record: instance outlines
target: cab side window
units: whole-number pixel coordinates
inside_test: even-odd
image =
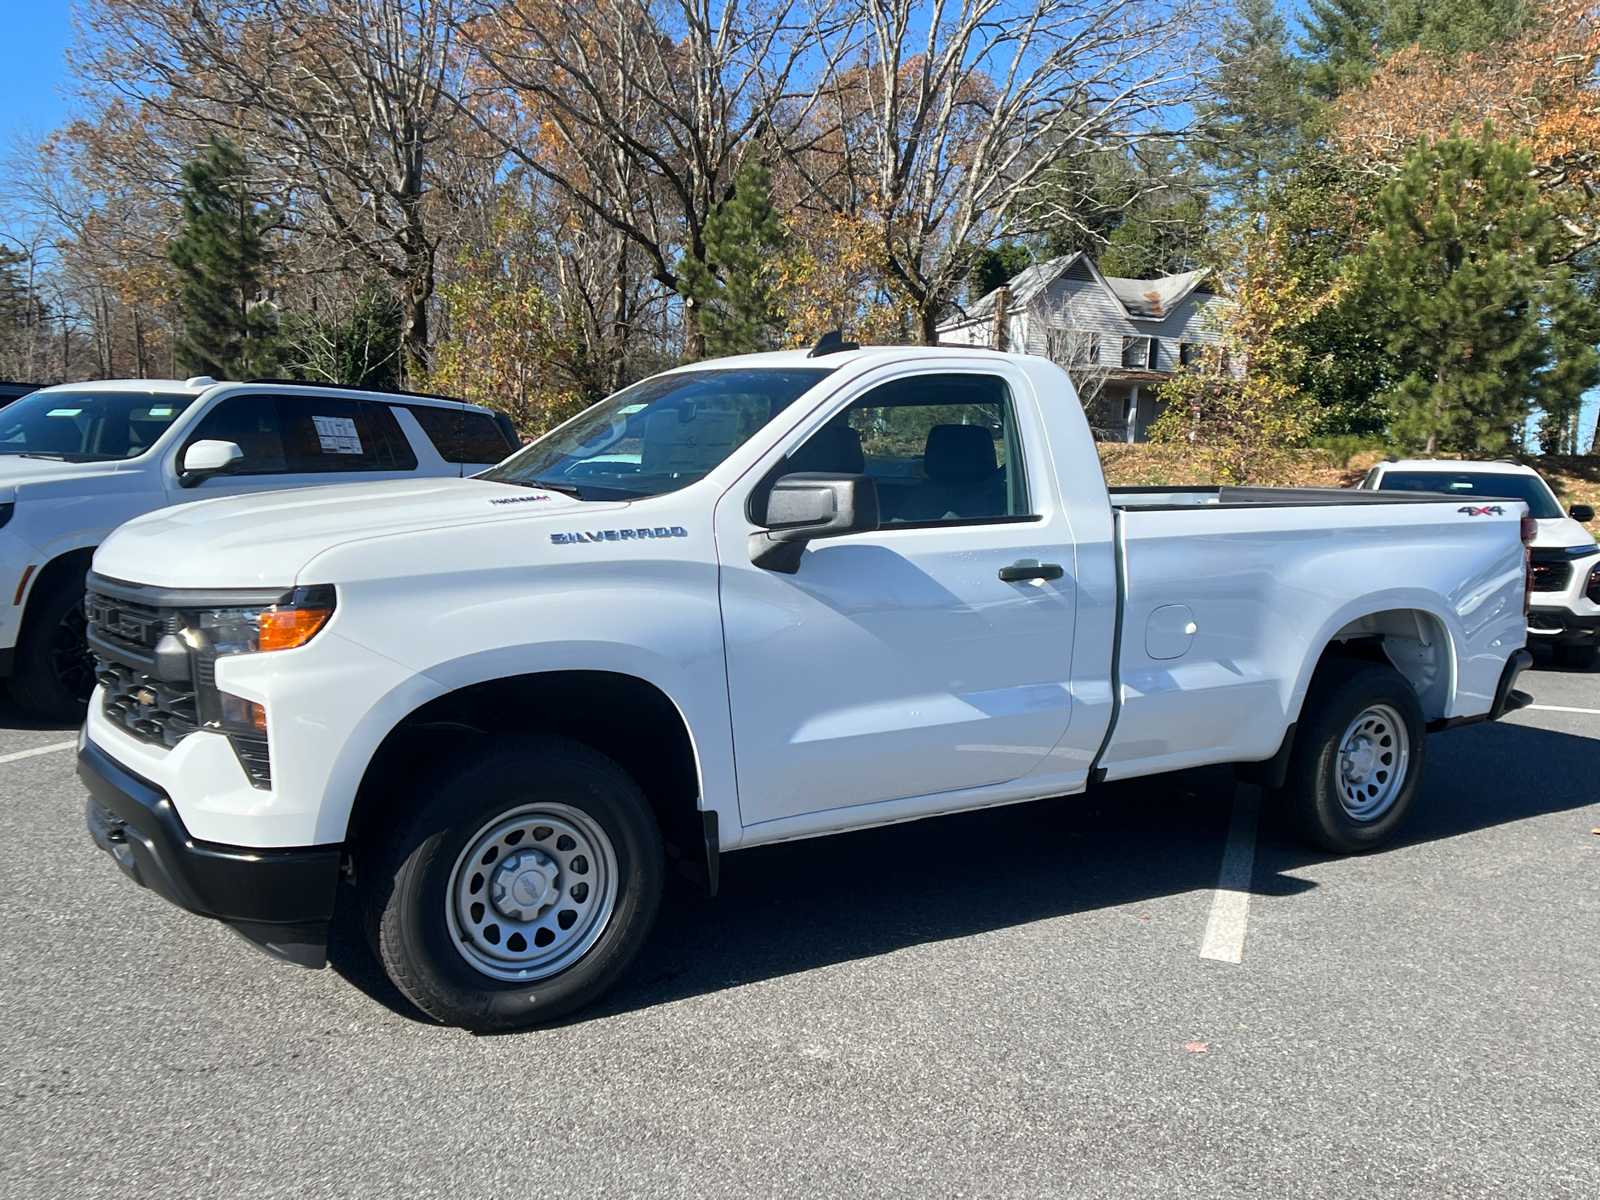
[[[979,523],[1025,518],[1031,515],[1012,398],[1004,381],[992,376],[953,373],[912,377],[882,385],[853,403],[790,456],[785,472],[815,471],[870,475],[876,482],[884,527]]]
[[[285,453],[275,406],[270,396],[238,396],[225,399],[202,419],[187,440],[186,447],[198,441],[213,440],[237,443],[245,455],[228,473],[234,475],[275,474],[286,471]]]
[[[300,396],[239,396],[226,399],[203,418],[185,445],[206,439],[238,443],[244,456],[227,474],[235,476],[412,470],[418,466],[415,454],[389,407],[360,401]]]

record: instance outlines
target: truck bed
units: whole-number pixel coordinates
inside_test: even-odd
[[[1449,501],[1452,497],[1431,494],[1332,488],[1250,487],[1224,485],[1178,487],[1136,486],[1108,488],[1112,506],[1117,509],[1162,510],[1183,509],[1201,506],[1228,508],[1251,507],[1303,507],[1308,506],[1439,503]]]

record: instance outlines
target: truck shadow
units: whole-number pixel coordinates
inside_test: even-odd
[[[1214,887],[1235,788],[1231,769],[1211,768],[1101,787],[1091,793],[744,851],[723,858],[721,895],[709,901],[684,880],[670,878],[652,938],[624,979],[596,1005],[568,1019],[578,1023],[768,979],[1036,921]],[[1594,803],[1588,776],[1596,755],[1595,740],[1523,726],[1496,724],[1433,736],[1425,788],[1400,838],[1384,852]],[[367,949],[351,889],[343,889],[330,947],[330,962],[349,982],[398,1013],[422,1019],[391,985]],[[1318,886],[1285,873],[1326,858],[1291,840],[1268,811],[1262,825],[1252,891],[1288,896]]]

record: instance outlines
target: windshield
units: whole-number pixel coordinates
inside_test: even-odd
[[[565,489],[585,499],[634,499],[672,492],[700,480],[782,410],[832,372],[833,368],[755,369],[715,368],[655,376],[621,391],[540,438],[504,462],[477,476],[490,481]]]
[[[147,451],[194,399],[192,395],[148,392],[50,391],[33,393],[0,409],[0,454],[40,456],[74,462],[110,461],[135,457]]]
[[[1538,476],[1503,473],[1462,473],[1391,471],[1381,475],[1379,490],[1395,490],[1415,492],[1436,492],[1475,499],[1517,499],[1527,503],[1530,516],[1540,519],[1561,518],[1565,514],[1548,486]]]

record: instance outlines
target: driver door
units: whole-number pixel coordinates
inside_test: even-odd
[[[1048,478],[1039,431],[1023,421],[1012,391],[1028,383],[991,373],[944,372],[900,377],[862,393],[781,460],[765,466],[766,482],[791,471],[867,473],[878,483],[883,520],[880,530],[810,543],[795,575],[761,569],[749,560],[752,486],[733,488],[719,503],[717,521],[725,643],[741,814],[745,826],[825,810],[1005,783],[1028,773],[1054,748],[1068,727],[1075,600],[1074,543],[1063,515],[1034,496],[1029,480]],[[1057,566],[1058,578],[1005,582],[998,574],[1021,561]]]

